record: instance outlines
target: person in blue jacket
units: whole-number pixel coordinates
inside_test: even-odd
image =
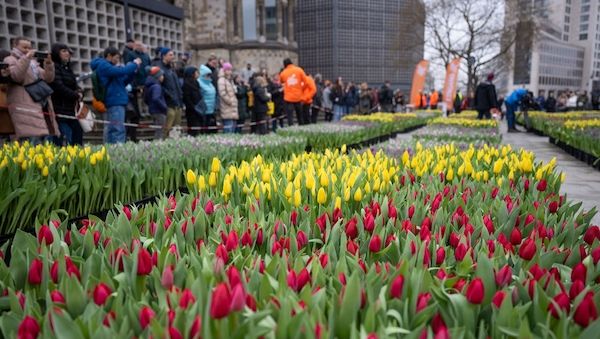
[[[519,88],[514,91],[505,99],[506,113],[507,120],[508,126],[508,132],[517,132],[520,131],[516,129],[515,120],[516,120],[515,113],[524,97],[528,94],[527,90],[523,88]]]
[[[215,112],[216,98],[216,89],[213,84],[212,77],[212,70],[205,65],[200,65],[200,76],[198,79],[200,86],[201,93],[206,107],[206,111],[203,115],[202,123],[202,127],[207,128],[202,131],[204,133],[215,133],[218,131],[214,128],[208,129],[208,128],[216,126]]]
[[[164,73],[160,67],[154,66],[152,67],[148,66],[146,72],[148,75],[145,83],[144,96],[144,100],[148,107],[149,113],[153,116],[155,125],[159,125],[163,127],[163,129],[155,129],[155,139],[159,139],[166,138],[166,120],[168,108],[163,91],[162,84],[164,80]]]
[[[104,50],[103,57],[94,58],[91,63],[91,68],[97,75],[100,82],[105,89],[106,93],[104,103],[107,109],[106,114],[106,118],[109,122],[104,129],[104,143],[124,143],[126,140],[126,133],[124,125],[126,107],[129,101],[128,93],[126,87],[132,82],[142,60],[138,58],[124,66],[118,66],[121,56],[119,51],[114,47],[109,47]]]

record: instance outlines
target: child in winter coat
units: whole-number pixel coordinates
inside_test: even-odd
[[[153,116],[155,125],[163,126],[163,129],[157,129],[155,132],[155,139],[161,139],[168,136],[165,133],[167,111],[168,109],[161,84],[164,80],[164,74],[160,67],[155,66],[146,68],[148,75],[145,83],[144,100],[149,109],[149,113]]]

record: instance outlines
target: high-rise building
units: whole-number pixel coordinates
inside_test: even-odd
[[[423,3],[419,0],[303,0],[297,8],[296,21],[299,62],[310,73],[321,73],[324,78],[333,79],[341,76],[345,81],[364,82],[378,86],[388,79],[395,86],[406,90],[410,88],[414,67],[424,56],[424,30],[425,16]]]
[[[529,11],[532,15],[517,24],[517,38],[511,54],[509,81],[509,90],[524,86],[535,93],[540,91],[587,90],[600,89],[600,0],[506,0],[508,23],[518,17],[515,13]]]
[[[297,45],[295,41],[294,26],[294,12],[296,0],[176,0],[175,3],[183,7],[186,15],[185,26],[185,45],[187,50],[193,51],[193,60],[195,64],[205,63],[211,54],[231,62],[236,69],[245,68],[247,63],[251,63],[254,70],[266,69],[270,75],[277,73],[283,66],[283,59],[288,57],[297,62]]]
[[[0,4],[0,48],[10,50],[10,39],[21,35],[32,40],[34,49],[49,52],[51,44],[60,42],[68,45],[74,52],[72,60],[75,73],[90,71],[88,62],[107,47],[112,46],[122,49],[127,39],[124,1],[108,0],[3,0]],[[182,9],[167,2],[155,0],[128,0],[129,7],[130,37],[141,41],[151,47],[166,46],[178,51],[183,51],[182,19],[183,15]]]

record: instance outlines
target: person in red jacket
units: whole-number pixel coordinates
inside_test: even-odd
[[[310,112],[313,101],[313,97],[315,96],[317,90],[315,82],[311,75],[306,75],[306,82],[303,91],[302,101],[303,105],[302,117],[303,121],[299,124],[309,124],[311,120]]]
[[[303,107],[302,100],[304,93],[304,88],[306,85],[306,76],[303,69],[293,64],[290,58],[286,58],[284,61],[284,70],[280,73],[280,77],[284,92],[285,109],[287,116],[289,126],[293,125],[294,119],[294,111],[295,113],[299,124],[303,124]]]

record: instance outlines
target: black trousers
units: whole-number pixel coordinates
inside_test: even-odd
[[[201,127],[202,125],[202,118],[197,114],[193,108],[190,110],[186,110],[186,119],[188,128],[197,127]],[[200,134],[200,130],[196,129],[195,130],[189,129],[187,133],[191,136],[196,136]]]
[[[491,119],[491,114],[489,109],[487,110],[478,110],[478,114],[477,119],[481,120],[482,119]]]
[[[303,115],[303,103],[299,102],[294,103],[285,101],[285,109],[287,117],[288,122],[288,126],[292,126],[294,123],[294,112],[295,112],[298,123],[298,124],[303,125],[303,120],[304,122]]]

